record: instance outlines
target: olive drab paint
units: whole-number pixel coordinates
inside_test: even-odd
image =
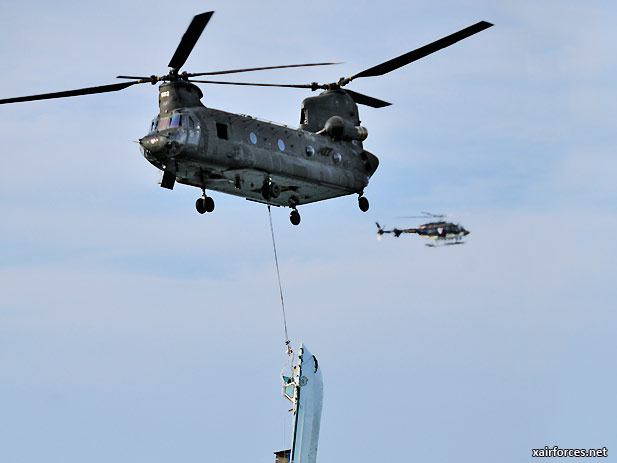
[[[192,83],[180,80],[159,85],[159,113],[150,134],[140,140],[146,159],[161,170],[174,176],[177,182],[204,189],[218,191],[273,205],[291,207],[331,198],[362,192],[380,163],[376,157],[364,149],[361,140],[338,140],[331,136],[317,133],[333,115],[347,118],[348,124],[359,124],[357,104],[342,90],[327,90],[318,96],[305,99],[302,108],[302,115],[309,121],[297,129],[264,121],[248,116],[230,113],[206,107],[201,100],[203,95],[200,89]],[[156,128],[156,122],[177,114],[191,115],[198,126],[192,128],[183,126]],[[281,189],[278,197],[265,198],[262,189],[266,182],[275,183]],[[191,144],[187,135],[190,130],[199,130],[199,142]]]

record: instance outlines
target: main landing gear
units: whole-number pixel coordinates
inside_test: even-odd
[[[294,208],[290,213],[290,220],[293,225],[296,226],[300,224],[301,218],[299,212]]]
[[[266,178],[262,186],[261,191],[262,196],[267,200],[274,199],[278,198],[280,196],[281,190],[279,186],[268,178]]]
[[[301,220],[300,214],[299,213],[297,209],[298,201],[296,197],[292,196],[289,201],[289,205],[292,209],[289,216],[290,220],[291,223],[295,226],[299,225]]]
[[[215,206],[214,200],[210,197],[207,196],[204,189],[202,190],[203,197],[197,199],[196,204],[196,209],[198,213],[203,214],[206,212],[210,213],[214,210]]]

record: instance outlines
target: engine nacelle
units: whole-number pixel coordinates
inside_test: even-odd
[[[331,116],[326,122],[324,128],[316,133],[321,135],[326,134],[336,140],[343,140],[347,141],[352,140],[357,140],[362,141],[366,139],[368,135],[368,132],[366,128],[361,126],[357,126],[339,116]]]

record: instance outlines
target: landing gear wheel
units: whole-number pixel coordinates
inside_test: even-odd
[[[215,206],[214,200],[210,197],[206,196],[204,191],[204,196],[196,200],[195,206],[198,213],[203,214],[206,212],[210,213],[214,210]]]
[[[367,212],[369,209],[369,203],[368,199],[363,196],[360,196],[358,199],[358,203],[359,207],[362,212]]]
[[[300,224],[301,218],[299,212],[295,209],[291,211],[290,216],[290,220],[293,225],[296,226]]]
[[[205,209],[205,211],[209,213],[214,211],[215,205],[214,200],[210,197],[205,197],[207,198],[202,198],[204,203]]]
[[[269,193],[270,197],[275,199],[279,197],[281,192],[280,187],[275,183],[271,183],[269,186]]]
[[[267,200],[279,198],[281,192],[280,188],[276,183],[265,181],[261,189],[262,196]]]
[[[199,198],[196,200],[196,204],[195,204],[197,212],[200,214],[204,214],[206,211],[206,207],[204,198]]]

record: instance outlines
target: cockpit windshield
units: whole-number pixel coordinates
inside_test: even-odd
[[[168,128],[170,118],[168,117],[163,117],[159,119],[158,123],[157,130],[163,130]]]
[[[171,116],[157,116],[152,122],[150,132],[155,132],[178,127],[182,127],[192,129],[199,129],[198,119],[187,110],[182,110],[180,111],[174,111]]]

